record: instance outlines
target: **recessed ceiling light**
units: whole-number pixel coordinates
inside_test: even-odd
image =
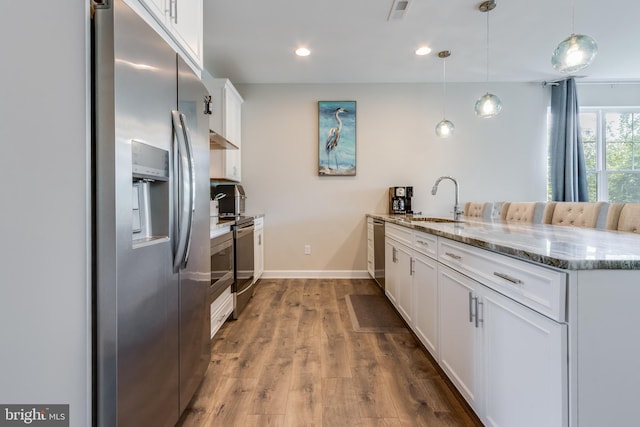
[[[431,52],[431,48],[430,48],[427,46],[423,46],[416,49],[415,54],[421,56],[429,54]]]
[[[299,48],[295,51],[296,55],[301,56],[309,56],[310,54],[311,53],[309,49],[304,47],[300,47],[302,48]]]

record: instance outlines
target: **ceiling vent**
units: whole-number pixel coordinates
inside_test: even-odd
[[[388,16],[387,21],[400,20],[404,18],[409,7],[410,0],[394,0],[390,11]]]

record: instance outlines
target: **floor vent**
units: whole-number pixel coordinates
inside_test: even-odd
[[[396,20],[400,20],[404,18],[408,9],[411,0],[394,0],[389,14],[387,20],[389,21]]]

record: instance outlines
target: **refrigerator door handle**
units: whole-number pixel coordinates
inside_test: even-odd
[[[195,211],[196,182],[195,173],[195,164],[193,154],[193,145],[191,141],[191,136],[190,131],[186,123],[186,116],[182,113],[180,113],[185,139],[187,151],[187,158],[189,167],[188,174],[189,182],[188,184],[189,188],[190,200],[186,201],[189,203],[189,218],[187,230],[187,238],[182,267],[186,267],[189,258],[193,231],[193,223]]]
[[[177,228],[174,233],[176,241],[174,255],[173,267],[176,272],[186,264],[184,262],[188,247],[189,229],[191,225],[192,215],[192,189],[190,171],[191,170],[190,157],[185,136],[183,119],[179,111],[173,110],[172,115],[173,126],[176,139],[177,160],[178,164],[176,170],[178,205],[177,220]]]

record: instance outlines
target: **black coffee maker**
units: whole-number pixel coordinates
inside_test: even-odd
[[[412,214],[411,200],[413,196],[413,187],[409,186],[410,187],[389,187],[389,214]]]

